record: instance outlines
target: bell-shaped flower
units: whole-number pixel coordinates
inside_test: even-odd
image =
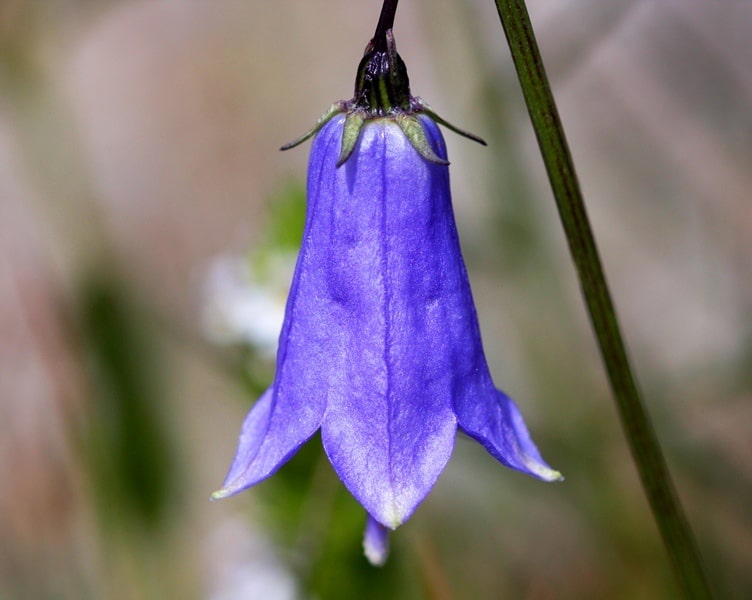
[[[330,117],[314,137],[308,170],[306,223],[279,342],[275,379],[245,419],[236,455],[223,486],[213,497],[222,498],[239,492],[271,476],[319,429],[326,454],[341,481],[370,515],[365,536],[366,555],[375,563],[382,563],[387,553],[387,531],[405,522],[428,494],[451,456],[458,428],[482,444],[501,464],[549,482],[562,477],[543,461],[514,402],[494,386],[484,355],[478,323],[453,214],[446,149],[442,135],[428,111],[361,119],[356,110]]]

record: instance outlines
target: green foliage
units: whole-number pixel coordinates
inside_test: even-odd
[[[268,218],[265,235],[261,247],[273,247],[279,250],[295,250],[299,248],[305,223],[306,192],[303,183],[299,180],[294,180],[284,185],[278,193],[274,195],[268,205]]]
[[[80,333],[91,374],[92,407],[86,427],[85,450],[87,461],[91,468],[91,481],[104,519],[139,525],[145,530],[156,530],[165,522],[175,490],[175,458],[161,410],[164,400],[157,377],[159,371],[157,358],[145,332],[146,324],[129,299],[124,285],[111,274],[101,275],[96,274],[82,287],[80,295]]]
[[[307,594],[320,599],[418,599],[422,597],[415,570],[409,555],[401,545],[405,532],[401,531],[402,536],[393,536],[393,546],[390,559],[384,567],[374,567],[364,558],[362,540],[366,517],[362,508],[347,491],[338,479],[325,456],[318,433],[272,478],[256,489],[262,498],[262,521],[273,534]]]

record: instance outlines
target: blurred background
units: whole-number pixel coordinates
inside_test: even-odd
[[[486,138],[486,149],[447,132],[456,214],[491,368],[496,382],[518,401],[544,457],[567,477],[563,484],[544,484],[500,467],[476,444],[460,437],[448,468],[414,518],[396,532],[388,566],[374,570],[361,555],[363,514],[332,473],[316,438],[270,481],[228,501],[208,502],[229,468],[243,416],[272,377],[275,343],[302,223],[307,146],[280,154],[279,146],[303,133],[334,100],[351,97],[355,68],[380,14],[377,0],[143,0],[3,0],[0,4],[0,599],[205,598],[210,600],[320,598],[672,598],[678,593],[623,438],[498,19],[492,1],[403,0],[394,31],[414,89],[444,117]],[[752,2],[738,1],[530,0],[529,7],[569,140],[638,377],[718,597],[752,598],[752,41]]]

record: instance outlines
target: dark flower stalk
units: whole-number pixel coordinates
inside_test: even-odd
[[[451,456],[458,428],[483,445],[489,453],[506,466],[550,482],[562,477],[543,461],[514,402],[494,386],[483,351],[478,323],[453,215],[445,144],[436,122],[444,123],[421,100],[410,95],[406,66],[397,53],[391,29],[396,2],[387,2],[373,39],[359,65],[353,100],[336,102],[309,133],[282,149],[289,148],[314,135],[308,170],[306,225],[280,337],[275,380],[249,413],[243,425],[237,452],[222,489],[214,493],[214,499],[233,495],[271,476],[319,429],[326,454],[343,483],[368,513],[364,542],[365,554],[373,564],[383,564],[388,554],[388,531],[404,523],[428,494]]]

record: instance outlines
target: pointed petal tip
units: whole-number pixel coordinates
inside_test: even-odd
[[[363,547],[364,555],[370,564],[375,567],[383,567],[386,563],[388,558],[389,550],[387,540],[386,547],[381,547],[376,544],[370,543],[366,540],[364,540]]]
[[[368,508],[367,511],[372,511],[376,517],[369,515],[369,519],[382,528],[386,530],[395,530],[409,519],[416,508],[415,506],[408,507],[400,506],[393,501],[379,505],[374,505]]]
[[[527,467],[532,475],[546,482],[562,482],[565,478],[561,473],[551,468],[544,464],[538,463],[532,463],[528,462]]]
[[[369,562],[376,567],[381,567],[386,563],[389,553],[389,529],[377,521],[369,515],[364,533],[363,544],[364,553]]]
[[[225,499],[234,496],[247,489],[251,485],[245,485],[237,479],[230,480],[228,477],[221,488],[211,493],[210,498],[211,501],[216,501]]]
[[[227,488],[222,488],[211,493],[210,497],[210,501],[216,501],[224,499],[229,497],[235,494],[237,492]]]
[[[492,456],[506,466],[546,482],[564,481],[562,474],[549,466],[543,459],[539,451],[533,442],[522,415],[514,402],[500,390],[496,390],[495,396],[490,394],[479,397],[480,407],[466,403],[458,406],[456,411],[460,428],[483,445]]]
[[[369,515],[369,518],[374,520],[374,522],[387,529],[394,530],[408,520],[417,506],[408,506],[401,505],[393,498],[388,502],[384,502],[377,514],[379,518],[374,518]]]

